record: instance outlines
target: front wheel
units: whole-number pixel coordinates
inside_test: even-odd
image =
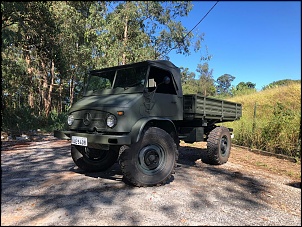
[[[212,130],[209,134],[207,142],[207,147],[208,157],[210,164],[219,165],[223,164],[227,162],[230,155],[231,145],[231,139],[230,132],[227,127],[220,126],[222,127],[217,127]]]
[[[136,186],[149,186],[160,185],[166,183],[170,179],[172,174],[174,171],[178,157],[178,153],[175,142],[169,134],[165,131],[159,128],[155,127],[150,127],[145,133],[141,139],[136,143],[131,146],[122,153],[119,160],[122,172],[126,180],[132,184]]]
[[[86,147],[74,145],[72,145],[71,148],[71,155],[74,162],[78,167],[85,171],[90,172],[95,172],[104,171],[110,168],[117,160],[119,154],[119,150],[115,149],[103,150],[90,147]]]

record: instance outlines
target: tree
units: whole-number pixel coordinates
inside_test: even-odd
[[[262,87],[262,90],[264,90],[280,86],[283,86],[288,85],[294,83],[301,83],[301,80],[300,80],[284,79],[282,80],[274,81],[271,83],[267,85]]]
[[[200,93],[204,95],[205,96],[211,96],[215,95],[216,91],[212,74],[213,73],[213,69],[211,69],[210,71],[209,66],[207,62],[203,64],[198,64],[197,69],[196,71],[199,73],[198,86],[198,93]]]
[[[235,77],[229,74],[225,74],[217,78],[216,82],[217,84],[216,89],[218,94],[230,94],[230,91],[231,83],[235,78]]]
[[[163,59],[168,59],[167,55],[171,49],[175,49],[180,54],[189,55],[191,44],[195,47],[194,51],[198,51],[203,37],[199,36],[197,41],[194,45],[195,38],[181,23],[181,18],[187,16],[192,7],[191,2],[171,1],[62,1],[45,1],[43,2],[1,2],[2,24],[2,50],[1,54],[2,60],[2,96],[4,105],[12,110],[26,108],[32,109],[34,115],[47,116],[53,111],[61,112],[68,110],[62,102],[69,101],[70,105],[81,96],[89,70],[146,60]],[[189,91],[196,92],[196,81],[193,76],[185,82],[193,88]]]
[[[58,76],[58,87],[57,91],[60,101],[58,106],[62,106],[62,95],[64,91],[69,93],[66,94],[69,105],[72,105],[77,98],[80,97],[83,91],[83,86],[89,70],[93,69],[98,66],[96,48],[103,45],[100,44],[102,39],[99,39],[97,31],[105,26],[105,18],[106,6],[104,2],[84,1],[86,2],[72,1],[62,2],[58,2],[53,2],[52,12],[55,18],[57,18],[57,23],[61,32],[58,37],[58,41],[60,45],[60,54],[62,58],[61,64],[57,65],[59,73]]]
[[[255,83],[249,82],[240,82],[237,86],[236,84],[236,88],[237,90],[250,89],[254,89],[256,85]]]
[[[4,22],[2,22],[2,27],[5,52],[9,49],[20,50],[19,58],[23,59],[26,64],[26,71],[20,75],[16,75],[23,82],[18,86],[19,90],[19,95],[23,97],[23,106],[26,95],[28,98],[28,103],[30,107],[34,107],[35,85],[42,89],[39,90],[46,115],[49,114],[51,102],[52,82],[54,78],[54,59],[56,47],[55,46],[55,39],[57,31],[54,21],[49,11],[50,2],[31,2],[9,3],[6,2],[0,5],[4,16]],[[6,58],[5,61],[13,61],[16,59]],[[35,79],[38,75],[40,77],[40,81]],[[9,16],[10,12],[15,16]]]
[[[198,90],[198,83],[196,79],[195,78],[195,73],[193,72],[189,72],[189,69],[187,68],[180,67],[181,75],[181,82],[182,86],[183,94],[196,94]]]
[[[189,49],[193,36],[190,32],[187,36],[188,31],[177,19],[188,15],[192,7],[191,2],[151,1],[127,1],[125,2],[118,2],[116,6],[106,17],[106,24],[104,28],[100,33],[99,38],[103,40],[103,46],[99,47],[101,56],[106,56],[107,64],[111,65],[124,64],[151,59],[167,59],[168,52],[175,47],[178,54],[191,54]],[[197,44],[196,51],[200,48]]]
[[[237,87],[232,86],[231,91],[230,89],[230,93],[234,96],[239,95],[251,94],[250,93],[256,92],[256,87],[255,89],[256,84],[251,82],[240,82],[240,83],[235,86]]]

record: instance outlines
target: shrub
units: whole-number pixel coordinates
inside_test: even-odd
[[[299,158],[301,157],[301,83],[293,83],[289,85],[270,89],[247,95],[239,96],[228,99],[231,101],[242,103],[243,109],[242,118],[237,121],[224,123],[225,126],[230,127],[234,129],[234,137],[233,142],[240,145],[286,155]]]

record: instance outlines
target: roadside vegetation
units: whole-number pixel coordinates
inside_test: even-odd
[[[234,129],[234,143],[252,148],[263,150],[279,154],[282,154],[300,159],[301,157],[301,82],[294,82],[286,85],[278,86],[269,86],[265,89],[251,94],[244,95],[239,95],[228,99],[228,100],[241,103],[243,108],[242,118],[237,121],[224,123],[224,125]]]

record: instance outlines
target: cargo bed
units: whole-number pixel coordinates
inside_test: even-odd
[[[183,95],[183,108],[184,120],[201,119],[206,119],[210,120],[215,119],[219,120],[219,122],[233,121],[239,119],[242,115],[242,105],[234,102],[213,98],[208,97],[196,94],[192,94],[188,95]]]

